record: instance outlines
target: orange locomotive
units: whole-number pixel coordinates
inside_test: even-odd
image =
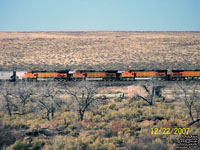
[[[35,71],[29,70],[25,73],[24,74],[24,80],[66,80],[67,82],[68,78],[68,71]]]
[[[199,80],[200,78],[200,70],[172,70],[171,76],[171,80]]]
[[[167,80],[167,70],[126,70],[120,74],[120,80],[152,80],[150,79],[155,78],[159,80]]]
[[[71,76],[71,80],[75,81],[82,80],[95,80],[95,81],[97,80],[114,81],[118,79],[117,76],[117,70],[98,71],[92,70],[78,70],[74,72],[73,72]]]

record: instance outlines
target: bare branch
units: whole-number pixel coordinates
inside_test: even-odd
[[[58,100],[57,96],[59,96],[62,92],[59,87],[58,83],[54,82],[43,82],[40,88],[38,89],[39,99],[37,102],[38,102],[38,106],[42,109],[45,109],[46,111],[46,116],[49,121],[50,119],[50,113],[53,120],[54,117],[54,114],[57,108],[61,106],[62,105],[57,105],[60,104],[56,101]]]
[[[77,112],[80,120],[83,120],[85,111],[87,111],[92,104],[93,103],[99,99],[95,97],[96,89],[97,89],[93,82],[88,82],[84,81],[86,82],[82,82],[78,83],[75,87],[66,87],[66,93],[72,96],[72,100],[73,98],[76,104],[76,108],[75,109]]]
[[[199,119],[200,105],[199,98],[197,93],[197,89],[198,85],[197,83],[187,83],[191,85],[188,86],[187,84],[183,85],[184,84],[177,83],[178,87],[180,88],[184,95],[184,97],[182,98],[188,110],[188,113],[190,117],[191,121],[188,125],[189,126],[193,125],[194,123],[199,122],[200,118]],[[194,116],[194,112],[196,113],[196,117]],[[193,92],[190,92],[191,91]]]

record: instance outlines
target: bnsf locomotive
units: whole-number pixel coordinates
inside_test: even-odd
[[[200,80],[200,70],[171,70],[173,71],[169,72],[166,70],[127,70],[123,71],[113,70],[103,70],[99,71],[93,70],[82,70],[72,71],[68,70],[52,71],[35,71],[30,70],[26,71],[0,71],[0,80],[8,80],[12,81],[21,80],[33,81],[46,80],[51,80],[72,81],[90,80],[97,81],[124,81],[145,80],[149,80],[153,79],[162,80],[167,80],[171,81],[176,80]]]

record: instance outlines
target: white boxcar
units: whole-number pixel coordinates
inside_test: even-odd
[[[0,71],[0,80],[13,80],[14,78],[14,72],[12,71]]]

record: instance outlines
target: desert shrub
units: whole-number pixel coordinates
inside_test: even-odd
[[[113,109],[111,110],[115,109],[116,105],[117,104],[111,104],[109,107],[109,109]]]
[[[108,99],[106,95],[103,95],[97,98],[101,99],[100,103],[99,104],[103,105],[107,105],[108,103]]]
[[[156,121],[159,120],[159,121],[164,119],[164,117],[160,116],[154,116],[153,115],[152,120]]]
[[[124,145],[124,143],[122,139],[119,139],[114,142],[114,143],[116,147],[123,147]]]
[[[6,146],[10,145],[14,143],[16,139],[16,137],[10,130],[0,129],[0,149],[4,147],[5,146]]]
[[[31,145],[32,144],[28,144],[21,142],[23,141],[18,141],[13,147],[14,150],[25,150],[30,149]]]
[[[115,100],[113,101],[118,102],[122,102],[123,100],[123,98],[119,97],[113,99]]]
[[[90,142],[91,144],[94,139],[90,137],[72,137],[64,138],[60,136],[61,137],[55,137],[55,141],[53,145],[53,149],[56,150],[64,149],[71,150],[87,150],[91,149],[89,145]]]
[[[159,150],[157,149],[162,150],[167,150],[168,148],[164,140],[160,138],[156,138],[153,142],[153,144],[149,146],[149,149],[155,150]]]
[[[95,115],[93,119],[93,122],[97,122],[95,123],[101,122],[102,116],[98,115]]]
[[[27,132],[26,135],[29,136],[39,136],[40,131],[36,129],[32,129],[32,130]]]
[[[141,99],[136,96],[133,97],[128,99],[128,103],[131,104],[132,103],[140,100]]]
[[[154,135],[148,134],[144,134],[141,136],[137,137],[133,140],[132,138],[132,140],[128,140],[125,144],[126,148],[132,150],[147,150],[151,149],[152,150],[166,150],[168,149],[168,145],[167,147],[165,140],[160,137],[157,137],[157,139]]]
[[[13,149],[16,150],[30,150],[28,149],[33,150],[41,150],[42,148],[45,144],[45,142],[43,141],[37,141],[34,143],[28,143],[20,141],[18,141],[14,144]]]
[[[105,130],[105,135],[103,136],[108,137],[117,136],[118,132],[121,131],[123,127],[122,122],[121,120],[113,120],[109,125],[108,129]]]
[[[45,142],[43,141],[38,141],[32,144],[32,150],[38,150],[42,149],[42,148],[45,144]]]
[[[116,149],[116,147],[112,138],[108,138],[98,137],[96,139],[90,146],[92,150],[112,150]]]

